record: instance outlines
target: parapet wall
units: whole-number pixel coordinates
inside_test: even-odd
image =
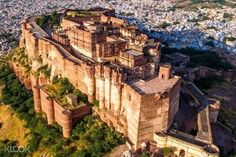
[[[115,25],[122,25],[126,23],[126,21],[125,20],[114,17],[107,16],[103,14],[101,16],[101,21],[104,22],[110,22]]]
[[[69,46],[70,44],[69,39],[62,37],[59,35],[55,33],[53,33],[51,34],[52,38],[53,39],[62,44],[63,45]]]
[[[222,79],[228,82],[231,82],[236,81],[236,71],[234,70],[225,71],[223,70],[219,71],[206,67],[202,66],[200,67],[199,67],[195,69],[194,70],[195,79],[199,79],[205,77],[215,77],[219,79]]]
[[[219,157],[219,150],[217,146],[213,145],[209,145],[196,141],[195,140],[193,136],[183,133],[178,131],[172,134],[164,133],[155,133],[154,136],[154,140],[157,144],[157,147],[162,147],[160,148],[167,147],[174,147],[178,149],[175,152],[175,154],[179,155],[184,154],[185,157]]]
[[[209,108],[207,105],[207,107],[198,113],[197,118],[197,122],[198,130],[196,138],[197,140],[202,141],[206,143],[211,144],[213,143],[211,127],[210,123],[209,112]]]
[[[219,100],[210,99],[209,102],[209,113],[210,117],[208,118],[210,118],[210,122],[213,123],[215,123],[217,120],[221,104]]]

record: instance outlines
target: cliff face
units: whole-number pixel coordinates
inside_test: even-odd
[[[87,95],[90,102],[97,100],[99,101],[99,109],[98,113],[103,121],[105,121],[109,126],[113,126],[116,130],[122,133],[130,139],[135,148],[139,147],[144,142],[152,140],[154,132],[162,131],[168,129],[172,123],[174,114],[178,111],[178,106],[180,83],[180,78],[173,78],[173,82],[168,88],[153,94],[140,92],[129,84],[123,81],[124,75],[118,70],[104,64],[87,61],[76,58],[61,46],[49,39],[42,36],[37,36],[37,34],[33,32],[33,26],[27,22],[22,25],[21,47],[25,47],[27,53],[30,61],[35,62],[40,56],[43,64],[47,64],[51,71],[51,77],[58,75],[63,77],[67,77],[74,87]],[[55,100],[48,98],[48,94],[42,89],[37,87],[45,83],[44,77],[38,80],[33,77],[30,79],[34,96],[35,110],[38,112],[45,112],[47,115],[48,123],[51,124],[56,122],[63,126],[63,135],[67,138],[70,134],[75,117],[81,118],[84,115],[89,113],[88,109],[82,109],[79,111],[75,111],[69,112],[62,109]],[[37,69],[37,64],[32,64],[32,69]],[[161,84],[154,84],[153,87],[162,85]],[[121,19],[116,22],[123,22]],[[104,16],[102,20],[106,20]]]

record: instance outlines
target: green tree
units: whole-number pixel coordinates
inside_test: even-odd
[[[169,156],[173,155],[176,150],[176,148],[174,147],[164,147],[163,150],[163,154],[165,157],[169,157]]]
[[[147,152],[143,152],[141,155],[141,157],[150,157],[150,156]]]

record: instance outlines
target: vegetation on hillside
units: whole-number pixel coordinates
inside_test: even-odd
[[[78,10],[74,11],[68,11],[65,16],[66,17],[70,18],[70,17],[74,18],[72,17],[82,17],[91,16],[93,13],[86,10]]]
[[[24,146],[27,145],[27,142],[29,138],[28,134],[26,134],[30,131],[25,127],[25,122],[20,119],[19,118],[10,107],[11,106],[5,105],[0,105],[0,124],[1,122],[0,131],[0,140],[6,140],[17,141],[20,146]],[[9,131],[10,130],[12,131]]]
[[[220,100],[220,107],[219,114],[217,120],[217,121],[222,123],[222,124],[230,129],[230,130],[224,128],[224,127],[219,130],[224,131],[225,131],[225,134],[219,135],[216,136],[220,136],[216,138],[220,139],[224,139],[225,137],[225,143],[221,143],[221,140],[217,140],[215,141],[220,150],[220,156],[231,157],[232,157],[236,156],[236,151],[232,143],[234,142],[232,141],[233,137],[236,137],[236,123],[235,119],[236,115],[235,102],[236,84],[225,82],[216,82],[218,83],[213,83],[213,86],[205,91],[208,96],[215,99]],[[216,129],[214,126],[213,130],[214,136],[218,131],[218,126]],[[209,83],[214,81],[209,79],[208,82]]]
[[[179,49],[163,47],[162,49],[162,53],[165,54],[177,52],[183,53],[184,54],[190,56],[190,62],[189,66],[192,67],[199,66],[197,65],[206,66],[213,69],[220,70],[227,70],[235,68],[231,65],[231,64],[220,57],[214,52],[208,51],[202,51],[191,48],[187,48]]]
[[[6,40],[5,43],[10,43],[11,47],[12,45],[13,47],[18,45],[18,41],[13,34],[14,33],[9,32],[11,31],[6,32],[8,31],[1,30],[0,36],[0,40]],[[7,47],[5,50],[7,51]]]
[[[198,87],[202,90],[207,90],[212,88],[215,84],[219,83],[224,82],[224,80],[214,77],[212,77],[208,76],[210,77],[205,77],[198,80],[195,80],[194,82],[197,86]]]
[[[60,16],[56,11],[51,14],[49,15],[42,15],[37,18],[36,17],[36,22],[41,28],[45,28],[47,27],[52,28],[54,26],[59,26],[60,24]]]
[[[163,153],[164,157],[168,157],[174,154],[174,152],[178,149],[175,147],[164,147],[163,149]]]
[[[177,3],[177,8],[182,8],[188,10],[192,10],[190,11],[196,10],[200,7],[205,8],[221,8],[223,6],[227,6],[233,8],[235,8],[236,7],[236,3],[232,2],[234,1],[226,0],[179,0]]]
[[[47,126],[45,119],[43,119],[41,115],[36,115],[34,111],[33,102],[32,92],[28,91],[17,79],[14,73],[12,73],[9,66],[7,66],[0,69],[0,81],[4,83],[6,85],[5,86],[2,91],[2,100],[4,104],[9,104],[14,111],[19,117],[20,118],[26,122],[26,127],[30,129],[30,135],[31,137],[28,143],[29,148],[30,146],[30,151],[32,152],[36,151],[39,146],[39,145],[46,146],[44,147],[52,145],[57,142],[56,139],[61,137],[61,135],[58,127],[52,126]]]
[[[236,37],[226,37],[225,40],[231,41],[233,41],[231,42],[236,41]]]
[[[168,27],[169,26],[171,26],[171,24],[166,22],[162,22],[159,26],[160,28],[164,29]]]
[[[52,83],[45,85],[45,88],[50,95],[55,98],[63,105],[66,107],[73,108],[68,102],[66,98],[66,95],[72,93],[76,95],[77,96],[77,100],[78,104],[81,102],[87,104],[89,103],[88,100],[87,96],[80,91],[74,88],[74,86],[69,82],[68,78],[64,78],[60,77],[61,78],[55,77],[54,77],[52,81]]]
[[[18,146],[18,142],[16,141],[4,140],[0,140],[0,156],[3,157],[22,157],[26,156],[26,152],[24,152],[23,153],[23,148],[18,151],[22,151],[22,153],[19,154],[19,152],[9,151],[11,152],[6,153],[6,150],[4,149],[9,148],[17,147]]]
[[[106,152],[110,152],[109,151],[116,146],[125,142],[120,133],[115,132],[108,127],[105,123],[100,120],[96,118],[96,119],[91,116],[87,116],[81,122],[76,125],[72,135],[71,140],[74,142],[78,141],[77,151],[75,152],[76,156],[83,157],[88,157],[86,156],[92,157],[103,156],[105,151]]]
[[[31,153],[32,154],[39,150],[43,150],[47,149],[51,155],[57,157],[78,156],[84,156],[97,157],[102,156],[109,151],[114,147],[124,142],[122,135],[116,132],[104,124],[98,117],[94,117],[90,116],[79,122],[73,132],[73,137],[69,139],[63,139],[60,126],[56,124],[52,125],[48,125],[45,119],[42,114],[35,113],[33,103],[33,97],[32,92],[27,90],[18,80],[15,75],[11,70],[8,64],[4,62],[0,62],[0,82],[5,85],[2,90],[2,100],[4,104],[9,104],[13,110],[17,115],[20,119],[24,120],[26,124],[25,127],[31,130],[29,134],[30,138],[27,145]],[[0,147],[0,156],[14,156],[14,154],[10,154],[7,152],[2,151],[2,147]],[[10,141],[11,146],[12,145],[18,144],[13,141]],[[21,153],[20,156],[26,156],[26,153]],[[2,141],[4,144],[10,142]]]
[[[18,48],[14,48],[9,56],[9,59],[13,62],[18,64],[16,65],[23,67],[24,69],[24,73],[27,75],[29,75],[31,70],[31,63],[28,58],[28,56],[25,52],[25,50],[26,49],[22,48],[16,47]]]
[[[150,157],[150,155],[145,151],[146,152],[142,152],[141,157]]]

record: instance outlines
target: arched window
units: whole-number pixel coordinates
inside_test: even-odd
[[[185,157],[185,151],[182,149],[181,148],[179,155],[179,157]]]

